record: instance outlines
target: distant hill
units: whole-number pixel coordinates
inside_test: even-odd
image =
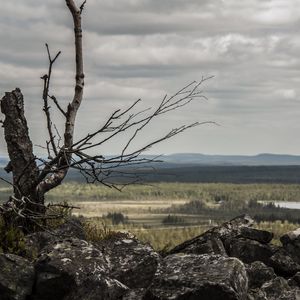
[[[221,182],[244,183],[300,183],[300,156],[288,155],[266,154],[261,154],[253,156],[231,155],[213,155],[183,153],[166,155],[157,158],[163,162],[149,164],[139,165],[138,170],[133,167],[121,170],[139,174],[143,181],[148,182],[173,181],[184,182]],[[85,182],[84,177],[76,170],[70,170],[66,179],[68,181],[74,181]],[[0,176],[9,179],[11,175],[6,174],[3,168],[8,162],[7,158],[0,157]],[[120,177],[115,180],[124,182],[125,179]],[[155,156],[143,156],[152,160]]]
[[[220,166],[224,165],[247,166],[275,166],[300,165],[300,156],[292,155],[266,154],[259,154],[254,156],[236,155],[207,155],[203,154],[183,153],[177,153],[179,154],[174,154],[162,156],[160,159],[167,163],[180,164],[205,165],[211,165]]]
[[[252,156],[240,155],[211,155],[196,153],[176,153],[178,154],[162,155],[157,158],[162,161],[168,166],[172,164],[174,168],[176,164],[193,165],[205,165],[224,166],[228,165],[237,166],[283,166],[300,165],[300,156],[295,155],[275,154],[260,154]],[[5,167],[8,161],[8,158],[0,156],[0,167]],[[141,157],[143,157],[151,159],[157,157],[152,155],[145,155]]]

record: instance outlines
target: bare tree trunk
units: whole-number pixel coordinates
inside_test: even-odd
[[[29,136],[27,122],[24,113],[23,95],[19,89],[15,89],[14,91],[6,93],[0,103],[2,113],[5,115],[5,119],[3,123],[5,139],[6,141],[10,162],[6,169],[8,172],[12,171],[13,177],[14,193],[16,197],[20,197],[24,196],[28,197],[32,195],[32,192],[36,185],[39,173],[33,152],[33,147]]]
[[[32,205],[32,203],[36,203],[43,204],[44,199],[44,195],[36,193],[36,188],[39,172],[33,152],[33,147],[29,135],[27,123],[24,113],[24,107],[23,96],[20,90],[18,88],[11,92],[7,92],[0,102],[1,110],[5,117],[3,124],[6,143],[10,161],[6,168],[5,168],[7,172],[12,172],[13,176],[14,196],[19,200],[23,199],[23,208],[34,212],[39,211],[41,206],[37,205]],[[26,220],[22,220],[22,223],[27,222]],[[18,203],[16,205],[18,210]],[[12,220],[6,220],[10,222]]]

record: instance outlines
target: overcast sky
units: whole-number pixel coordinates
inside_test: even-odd
[[[101,125],[113,110],[127,106],[138,98],[142,98],[144,107],[155,106],[163,97],[165,93],[171,94],[193,80],[200,80],[202,76],[216,76],[202,86],[203,93],[208,97],[208,101],[197,100],[184,109],[165,116],[150,127],[138,140],[139,144],[180,125],[200,121],[215,121],[222,126],[205,125],[194,129],[151,149],[151,153],[197,152],[211,154],[236,154],[279,153],[300,154],[300,0],[88,0],[83,16],[86,86],[84,99],[77,122],[76,136],[80,137]],[[53,52],[59,50],[63,51],[53,73],[53,85],[51,91],[65,107],[73,95],[74,60],[72,20],[63,0],[11,0],[1,2],[0,19],[0,86],[1,98],[7,92],[19,86],[24,94],[31,137],[35,144],[44,144],[45,123],[41,109],[42,82],[40,78],[47,70],[47,60],[44,43],[48,42]],[[115,153],[118,145],[122,142],[122,138],[98,151],[106,153]],[[0,143],[0,155],[6,154],[2,131]],[[56,119],[58,127],[62,124]]]

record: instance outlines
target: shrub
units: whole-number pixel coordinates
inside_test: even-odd
[[[17,255],[22,255],[25,253],[25,249],[24,234],[21,229],[12,225],[11,226],[7,226],[4,221],[2,217],[0,215],[0,252],[16,254]]]
[[[87,221],[83,223],[84,233],[85,231],[86,238],[88,241],[95,242],[103,240],[109,238],[117,233],[114,231],[108,228],[106,224],[103,221],[100,225],[98,224],[93,224]]]
[[[124,224],[128,223],[129,218],[121,213],[113,212],[109,212],[108,214],[103,216],[103,218],[111,220],[112,224],[115,225]]]

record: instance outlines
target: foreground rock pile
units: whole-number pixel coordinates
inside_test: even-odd
[[[281,237],[282,247],[269,244],[273,237],[272,233],[252,228],[253,220],[248,216],[241,216],[212,229],[201,235],[174,248],[163,257],[153,250],[151,246],[142,243],[129,233],[117,233],[99,242],[93,244],[86,241],[79,223],[63,225],[55,234],[45,233],[37,233],[27,237],[27,253],[26,258],[10,254],[0,254],[0,300],[107,300],[178,300],[213,299],[278,300],[300,300],[300,228]]]

